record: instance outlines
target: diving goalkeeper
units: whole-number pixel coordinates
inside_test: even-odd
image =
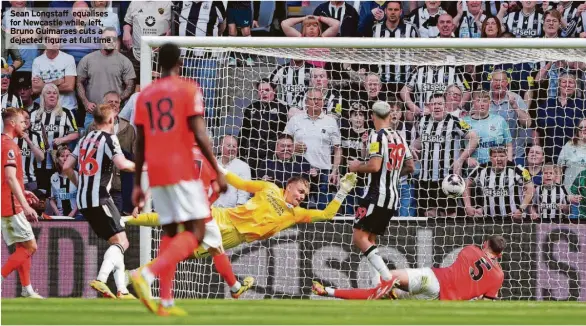
[[[250,243],[255,241],[267,239],[279,232],[300,223],[309,223],[332,220],[338,211],[347,194],[353,189],[356,183],[356,174],[348,173],[340,181],[340,188],[335,197],[324,210],[312,210],[299,207],[300,203],[305,199],[309,192],[309,182],[302,177],[294,176],[288,180],[284,190],[273,183],[262,181],[256,181],[243,180],[235,174],[220,168],[225,175],[228,183],[238,189],[255,194],[252,198],[244,204],[233,208],[221,208],[215,207],[211,208],[212,217],[218,225],[221,233],[223,250],[233,248],[243,243]],[[158,215],[154,213],[142,213],[135,217],[131,216],[123,217],[124,222],[129,225],[144,226],[159,226]],[[209,255],[208,250],[201,245],[191,258],[201,258]]]

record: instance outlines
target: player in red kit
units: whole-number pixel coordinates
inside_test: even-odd
[[[456,260],[451,266],[443,268],[428,268],[406,269],[392,271],[393,275],[398,277],[399,281],[396,289],[391,289],[380,287],[369,289],[335,289],[326,287],[315,281],[311,290],[317,295],[334,297],[342,299],[369,300],[382,292],[386,292],[386,297],[391,299],[450,300],[497,299],[499,291],[504,280],[504,274],[498,261],[507,244],[503,236],[493,235],[484,242],[482,248],[472,245],[464,247],[458,255]]]
[[[32,193],[25,190],[23,180],[23,165],[20,149],[14,141],[15,138],[23,137],[26,129],[25,119],[20,109],[9,107],[1,114],[4,128],[1,138],[1,227],[3,239],[8,247],[16,243],[16,250],[11,254],[1,270],[2,281],[17,269],[23,289],[21,295],[25,297],[43,299],[40,295],[36,293],[32,287],[30,280],[31,258],[37,249],[37,245],[32,228],[28,220],[37,221],[38,217],[36,212],[30,205],[38,202],[38,198]]]
[[[177,264],[189,256],[202,242],[205,231],[205,221],[210,215],[209,203],[201,181],[198,179],[196,166],[193,164],[192,139],[196,141],[203,154],[214,170],[218,173],[218,166],[211,148],[204,119],[204,107],[201,89],[195,82],[179,77],[181,69],[180,50],[176,45],[168,43],[159,48],[159,63],[162,68],[161,78],[144,89],[137,98],[135,122],[137,130],[136,163],[135,182],[132,196],[133,204],[140,209],[144,206],[145,195],[141,185],[142,169],[145,162],[149,166],[149,186],[164,234],[161,240],[158,258],[151,265],[145,266],[131,274],[133,285],[141,300],[149,310],[159,315],[185,315],[185,312],[175,306],[172,296],[172,285]],[[150,287],[156,276],[159,276],[161,302],[158,308],[150,296]],[[227,185],[223,175],[219,173],[215,180],[221,193],[226,191]],[[179,233],[179,224],[183,224],[183,231]]]

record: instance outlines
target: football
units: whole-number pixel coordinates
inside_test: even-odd
[[[451,174],[446,176],[442,182],[442,190],[448,197],[455,198],[462,196],[464,192],[466,185],[464,179],[460,176],[455,174]]]

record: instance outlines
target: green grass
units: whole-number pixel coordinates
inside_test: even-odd
[[[519,302],[515,301],[485,302],[394,301],[346,301],[312,300],[180,300],[177,304],[188,311],[189,317],[158,317],[151,314],[137,301],[126,301],[99,299],[49,299],[40,301],[27,299],[3,299],[1,307],[1,324],[100,324],[104,325],[127,324],[586,324],[586,303],[570,302]]]

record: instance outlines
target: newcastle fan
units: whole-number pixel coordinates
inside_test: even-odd
[[[542,13],[536,9],[537,1],[521,1],[522,7],[521,9],[510,13],[507,15],[504,21],[508,32],[510,32],[519,38],[536,38],[541,37],[544,19]]]
[[[349,172],[368,173],[368,185],[357,209],[354,223],[353,238],[354,243],[369,261],[370,274],[373,285],[377,285],[381,281],[381,286],[392,285],[396,280],[379,254],[375,241],[377,235],[383,235],[392,217],[397,216],[400,199],[399,189],[402,176],[412,173],[414,169],[414,162],[407,141],[395,130],[391,129],[391,105],[385,102],[379,101],[372,106],[372,117],[376,132],[371,134],[369,145],[369,160],[363,163],[356,160],[349,162]]]
[[[455,216],[457,204],[455,199],[446,197],[441,188],[441,181],[448,175],[453,173],[461,175],[462,168],[476,149],[479,143],[479,138],[466,122],[446,112],[444,94],[437,93],[432,96],[429,106],[431,113],[422,117],[419,123],[418,136],[412,145],[413,154],[415,158],[419,158],[421,167],[417,187],[417,203],[419,216],[435,217],[440,216]],[[468,141],[465,149],[461,150],[461,143],[464,138]]]
[[[534,185],[529,171],[519,165],[516,166],[507,159],[507,150],[503,147],[495,147],[490,149],[490,163],[480,165],[473,170],[468,177],[466,189],[463,197],[467,216],[482,217],[523,219],[525,211],[532,202],[534,191]],[[475,202],[471,201],[474,197]],[[474,186],[475,183],[476,187],[472,190]]]
[[[579,204],[582,196],[569,194],[564,185],[556,184],[556,166],[547,162],[542,168],[542,185],[535,186],[535,193],[531,207],[531,219],[552,222],[558,222],[567,217],[570,213],[570,204]]]
[[[277,85],[278,91],[277,90],[278,99],[290,106],[295,106],[299,105],[309,84],[310,76],[310,70],[314,66],[303,60],[299,60],[291,59],[290,62],[279,66],[272,72],[269,78],[270,82]]]
[[[128,249],[129,244],[124,227],[120,224],[121,219],[120,214],[109,194],[113,175],[113,165],[122,171],[134,172],[135,164],[124,157],[117,138],[114,134],[115,107],[105,104],[97,107],[93,113],[96,130],[91,131],[79,141],[73,153],[68,157],[63,166],[63,171],[77,188],[77,205],[81,213],[88,222],[98,237],[107,241],[110,245],[106,252],[96,280],[90,281],[90,286],[101,295],[107,298],[134,299],[133,295],[127,291],[125,277],[124,252]],[[117,295],[113,294],[105,283],[113,270],[114,278],[118,291]],[[79,172],[79,179],[76,172],[75,167]]]
[[[37,185],[35,171],[35,163],[43,160],[45,156],[45,145],[42,137],[39,133],[32,131],[31,126],[30,115],[28,111],[22,109],[21,114],[23,115],[25,122],[25,130],[22,137],[13,138],[20,149],[20,153],[24,164],[24,185],[26,190],[33,191],[37,189]]]

